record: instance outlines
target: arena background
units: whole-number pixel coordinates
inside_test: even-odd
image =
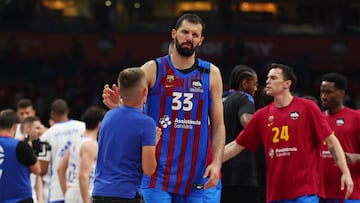
[[[360,65],[359,49],[360,45],[360,1],[352,0],[251,0],[247,1],[233,0],[186,0],[30,0],[5,0],[0,2],[0,108],[16,108],[16,103],[20,98],[27,97],[34,101],[39,115],[45,122],[48,118],[51,100],[62,97],[68,101],[71,109],[71,117],[78,118],[85,108],[93,104],[103,105],[101,97],[102,88],[105,83],[115,83],[118,72],[125,67],[138,66],[152,58],[166,54],[168,44],[171,39],[170,31],[179,15],[188,12],[198,13],[206,22],[205,42],[197,52],[198,56],[212,62],[221,69],[225,84],[228,79],[230,70],[237,64],[246,64],[256,69],[260,78],[260,88],[264,86],[265,66],[273,61],[294,66],[299,80],[296,91],[297,95],[311,95],[318,98],[319,78],[325,72],[340,72],[349,78],[349,89],[345,104],[356,109],[360,107],[360,83],[359,79]]]

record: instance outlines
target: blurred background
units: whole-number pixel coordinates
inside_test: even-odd
[[[197,52],[198,56],[217,65],[222,71],[225,88],[231,69],[238,64],[245,64],[255,69],[259,74],[260,89],[265,85],[265,66],[272,62],[282,63],[293,66],[297,72],[298,80],[296,94],[300,96],[309,95],[319,98],[319,79],[322,74],[329,72],[339,72],[348,77],[349,85],[346,100],[347,105],[356,109],[360,107],[360,56],[359,52],[360,42],[360,1],[356,0],[182,0],[0,0],[0,108],[15,108],[18,100],[25,97],[31,99],[36,106],[39,116],[44,120],[48,119],[50,104],[55,98],[64,98],[69,102],[72,117],[77,118],[90,104],[102,105],[101,93],[104,83],[115,83],[119,71],[126,67],[142,65],[146,61],[166,54],[169,41],[171,40],[170,31],[182,13],[193,12],[202,17],[206,23],[205,42]]]

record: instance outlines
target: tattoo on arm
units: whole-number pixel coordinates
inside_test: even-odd
[[[336,148],[332,147],[330,148],[329,149],[329,150],[335,162],[336,164],[338,160],[335,149]]]

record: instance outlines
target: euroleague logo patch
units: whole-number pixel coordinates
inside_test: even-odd
[[[202,81],[197,79],[195,81],[194,79],[191,83],[191,86],[190,91],[193,92],[198,92],[202,93],[203,92],[203,88]]]
[[[299,112],[295,111],[290,113],[290,118],[293,120],[297,120],[300,116]]]

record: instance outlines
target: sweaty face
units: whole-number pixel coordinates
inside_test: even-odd
[[[330,109],[342,104],[341,103],[343,98],[341,91],[343,91],[338,89],[335,86],[334,82],[322,81],[320,88],[320,97],[322,105],[325,109]]]
[[[202,34],[202,25],[200,24],[196,24],[185,21],[183,21],[182,25],[173,33],[173,37],[175,41],[175,47],[178,53],[183,56],[188,57],[192,55],[199,46],[200,46],[203,39]]]
[[[17,114],[19,118],[21,121],[25,118],[29,116],[35,116],[35,110],[31,107],[27,107],[25,108],[20,108],[17,110]]]
[[[283,92],[284,89],[289,85],[285,84],[289,82],[289,80],[284,80],[284,77],[281,69],[277,68],[272,68],[269,72],[267,77],[266,84],[266,94],[272,96],[274,96]]]

